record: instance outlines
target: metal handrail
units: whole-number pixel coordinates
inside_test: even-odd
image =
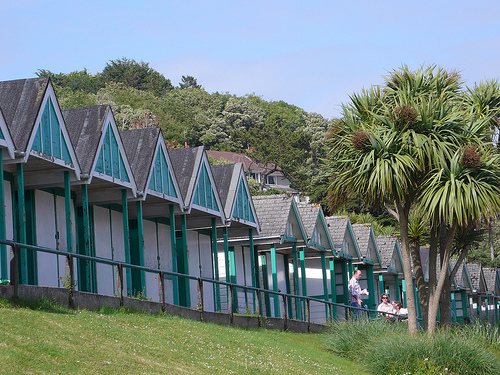
[[[254,306],[254,313],[260,312],[260,292],[265,295],[278,296],[282,298],[282,317],[285,321],[285,327],[287,319],[291,319],[287,313],[287,299],[292,298],[301,301],[305,303],[305,312],[304,321],[310,322],[310,303],[315,302],[323,304],[328,308],[329,315],[328,320],[333,321],[333,307],[338,307],[346,309],[350,315],[353,310],[360,310],[370,318],[370,314],[380,314],[378,310],[373,310],[361,307],[356,307],[340,303],[328,301],[313,297],[291,294],[228,282],[204,277],[200,277],[169,271],[152,268],[109,259],[68,252],[40,246],[25,244],[9,240],[0,239],[0,244],[11,246],[14,253],[14,260],[17,268],[18,249],[24,249],[38,251],[68,257],[69,261],[71,284],[70,292],[74,287],[74,274],[72,258],[96,262],[118,267],[118,271],[120,279],[121,303],[123,306],[123,268],[127,268],[159,274],[162,287],[162,310],[165,310],[165,296],[164,281],[165,275],[172,277],[178,277],[191,280],[196,280],[198,283],[198,291],[199,307],[203,312],[203,283],[205,282],[224,286],[228,288],[228,310],[232,321],[233,311],[232,301],[235,288],[239,288],[248,291],[256,292],[257,300]],[[17,295],[18,282],[16,273],[11,277],[14,287],[14,294]]]

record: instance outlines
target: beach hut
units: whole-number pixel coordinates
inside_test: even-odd
[[[266,195],[252,197],[261,230],[260,234],[253,239],[259,255],[259,266],[260,284],[263,289],[285,292],[289,294],[306,295],[307,291],[306,279],[302,276],[302,286],[289,282],[293,279],[290,272],[294,273],[294,280],[298,280],[305,272],[305,264],[307,240],[307,236],[301,220],[297,205],[293,198],[284,194]],[[278,317],[282,316],[282,304],[279,297],[266,293],[263,299],[263,315],[267,316]],[[302,312],[295,308],[292,316],[299,316]]]
[[[259,234],[260,229],[257,216],[245,175],[242,162],[233,164],[212,165],[211,168],[221,200],[227,224],[219,230],[217,256],[214,261],[217,261],[215,278],[236,284],[254,287],[258,287],[258,276],[257,271],[258,259],[253,240],[254,236]],[[233,292],[233,312],[255,312],[255,293],[237,289]],[[227,310],[227,288],[216,288],[216,296],[222,295],[221,300],[217,298],[219,309]]]
[[[335,259],[330,259],[330,264],[331,296],[333,302],[349,305],[348,283],[353,274],[353,261],[356,262],[362,258],[355,238],[350,220],[348,216],[332,216],[326,218],[326,221],[332,243],[337,256]],[[337,318],[343,317],[347,317],[347,310],[341,308],[337,308]]]
[[[396,236],[388,235],[378,235],[376,239],[381,262],[380,264],[381,268],[374,273],[378,275],[379,289],[379,293],[387,293],[392,301],[403,301],[402,289],[403,271],[403,266],[399,242]]]
[[[78,252],[82,254],[140,265],[144,265],[142,243],[137,221],[129,220],[128,200],[136,197],[137,193],[136,184],[131,169],[111,108],[106,105],[96,105],[62,110],[72,143],[75,147],[82,175],[79,185],[72,188],[76,198],[76,219],[78,239]],[[115,295],[120,293],[119,277],[117,267],[82,259],[78,264],[78,290],[108,295]],[[127,269],[127,275],[123,286],[130,296],[141,296],[146,291],[142,276]]]
[[[327,270],[327,259],[332,260],[335,254],[333,251],[334,246],[329,234],[328,228],[324,214],[319,204],[311,204],[298,201],[297,205],[301,220],[303,224],[307,240],[305,258],[305,273],[301,275],[300,282],[294,280],[294,285],[301,285],[306,288],[301,294],[317,299],[321,299],[327,301],[331,301],[331,274]],[[319,323],[324,323],[330,318],[337,312],[335,308],[331,313],[327,305],[315,301],[311,301],[310,306],[310,318],[312,322]]]
[[[484,267],[482,269],[486,285],[487,291],[487,314],[489,322],[497,322],[499,313],[499,308],[498,304],[500,299],[500,282],[499,278],[498,269],[494,268],[490,268]]]
[[[176,231],[177,272],[198,277],[215,278],[215,267],[217,232],[217,227],[225,227],[226,221],[223,207],[204,146],[199,147],[172,149],[168,151],[183,200],[184,212],[176,217],[175,227]],[[198,300],[198,286],[196,282],[191,282],[187,279],[179,278],[179,304],[186,307],[197,306]],[[211,300],[206,299],[204,307],[209,308],[209,304],[214,305],[209,309],[215,309],[215,298],[212,293]]]
[[[472,289],[468,297],[469,301],[471,316],[482,319],[487,318],[487,309],[488,305],[487,294],[487,287],[485,278],[483,273],[481,264],[477,263],[466,263],[467,272],[470,279]]]
[[[63,251],[73,252],[75,248],[74,199],[69,186],[80,179],[80,169],[51,81],[47,78],[34,78],[0,82],[0,107],[3,115],[1,123],[7,127],[0,127],[2,131],[2,162],[5,214],[5,231],[4,236],[22,243],[47,247]],[[38,253],[20,248],[18,263],[18,279],[20,283],[48,286],[60,286],[65,284],[67,278],[65,257],[44,253]],[[2,257],[4,268],[6,257]]]
[[[150,128],[134,129],[120,132],[124,147],[136,182],[137,196],[129,206],[129,219],[137,223],[138,232],[136,236],[141,236],[143,244],[142,254],[139,258],[144,260],[144,266],[164,271],[175,271],[173,265],[177,265],[176,253],[175,220],[176,215],[182,214],[184,210],[183,201],[168,153],[162,132],[159,128],[149,127]],[[178,304],[178,279],[167,276],[163,279],[166,285],[162,285],[160,274],[148,272],[143,274],[146,297],[154,301],[160,301],[165,292],[165,302],[172,304]]]
[[[455,321],[460,322],[467,318],[469,309],[468,306],[468,300],[467,296],[471,293],[472,287],[464,260],[461,265],[458,266],[453,282],[451,293],[451,300],[453,316],[452,316]],[[450,272],[454,269],[458,261],[455,257],[450,260]]]
[[[360,261],[353,262],[355,267],[364,271],[362,277],[359,281],[362,289],[367,289],[369,294],[366,296],[362,296],[363,302],[367,305],[369,309],[377,309],[380,293],[380,292],[374,278],[374,272],[376,269],[380,269],[380,258],[378,250],[377,243],[371,224],[367,223],[368,224],[356,224],[352,225],[353,232],[360,251],[361,257]]]

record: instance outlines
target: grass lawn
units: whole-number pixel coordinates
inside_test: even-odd
[[[359,364],[334,355],[327,349],[326,334],[309,334],[264,330],[247,330],[193,321],[163,314],[153,315],[122,310],[106,310],[95,312],[67,309],[44,301],[35,304],[17,303],[0,299],[0,374],[76,373],[105,374],[127,373],[144,374],[292,374],[364,374]]]

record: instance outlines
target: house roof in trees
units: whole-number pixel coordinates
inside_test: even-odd
[[[211,150],[207,150],[207,154],[217,160],[223,159],[233,163],[242,163],[243,165],[244,171],[260,172],[265,173],[265,172],[276,168],[278,170],[271,173],[270,175],[282,175],[280,166],[274,166],[276,165],[271,163],[263,164],[257,162],[250,157],[246,155],[232,152],[219,151]]]
[[[90,184],[94,176],[111,184],[124,186],[130,189],[134,197],[136,196],[136,185],[130,165],[117,127],[110,107],[106,105],[92,106],[73,108],[63,110],[63,114],[68,127],[71,140],[75,146],[76,153],[82,169],[82,173],[88,176],[86,183]]]
[[[490,293],[495,294],[495,287],[497,279],[497,270],[494,268],[484,268],[482,269],[487,289],[487,292]]]
[[[18,161],[26,163],[30,155],[36,156],[39,160],[30,163],[34,172],[44,170],[46,180],[50,179],[47,169],[47,162],[53,165],[49,168],[54,170],[56,165],[63,169],[74,171],[74,178],[79,179],[80,168],[61,113],[53,87],[49,78],[40,78],[24,79],[0,82],[0,106],[5,124],[8,129],[14,150],[20,152],[22,156]]]
[[[377,247],[376,242],[371,223],[367,223],[363,224],[356,224],[352,225],[353,233],[360,250],[360,252],[365,258],[362,262],[371,262],[380,264],[380,258]]]
[[[180,207],[182,212],[183,204],[181,195],[168,154],[164,139],[161,130],[155,127],[147,127],[149,128],[133,129],[121,132],[120,133],[123,143],[137,186],[138,192],[142,192],[142,199],[145,200],[148,196],[152,196],[177,203]]]
[[[377,247],[379,252],[381,264],[381,268],[386,269],[393,272],[399,273],[403,272],[403,265],[401,256],[399,243],[396,236],[389,235],[380,235],[376,237]]]
[[[307,238],[307,245],[322,251],[328,250],[335,251],[331,241],[328,229],[323,212],[320,205],[300,202],[297,205]]]
[[[253,202],[259,221],[261,229],[260,237],[269,237],[280,238],[281,242],[294,242],[298,241],[305,242],[307,237],[304,230],[296,204],[293,198],[284,194],[273,195],[253,196]]]
[[[361,259],[358,245],[354,237],[349,216],[332,216],[325,219],[333,245],[339,257]]]
[[[223,207],[214,179],[207,155],[203,146],[198,147],[171,149],[168,150],[169,155],[182,196],[184,199],[184,206],[187,211],[193,215],[192,208],[203,214],[207,213],[217,217],[224,223],[225,219]]]
[[[231,226],[236,226],[233,224],[240,224],[247,227],[256,228],[259,233],[259,224],[257,216],[243,169],[242,163],[231,164],[215,165],[211,166],[213,175],[223,206],[225,215]]]

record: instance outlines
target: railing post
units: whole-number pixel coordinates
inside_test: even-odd
[[[284,326],[284,330],[287,330],[287,299],[285,295],[286,294],[281,294],[282,300],[282,314]]]
[[[328,304],[329,310],[329,314],[328,321],[331,323],[333,323],[333,304],[331,303]]]
[[[308,324],[308,328],[309,330],[310,322],[310,299],[308,298],[306,298],[305,303],[306,301],[305,308],[306,320]]]
[[[118,272],[120,284],[120,306],[123,307],[124,305],[124,298],[123,294],[124,288],[123,266],[122,264],[118,264],[117,269],[118,267]]]
[[[19,250],[18,246],[14,244],[12,247],[13,257],[11,261],[10,275],[11,279],[11,285],[13,285],[14,289],[14,297],[17,298],[18,296],[19,274],[18,275]]]
[[[256,305],[254,307],[254,313],[258,315],[260,315],[260,303],[261,299],[260,295],[261,295],[259,290],[258,289],[255,293],[256,298],[255,301]]]
[[[233,288],[233,284],[229,284],[228,289],[228,294],[227,298],[228,302],[228,312],[230,316],[230,323],[232,326],[233,322],[233,293],[234,289]]]
[[[204,310],[203,289],[203,282],[201,278],[199,278],[197,279],[198,285],[198,306],[201,312],[202,314]]]
[[[164,271],[160,271],[160,275],[159,273],[160,278],[161,294],[162,312],[165,312],[165,303],[166,305],[165,296],[165,282]]]
[[[69,288],[69,307],[74,308],[73,294],[74,288],[74,273],[73,262],[73,258],[72,254],[68,253],[66,256],[69,270],[69,279],[70,283]]]

